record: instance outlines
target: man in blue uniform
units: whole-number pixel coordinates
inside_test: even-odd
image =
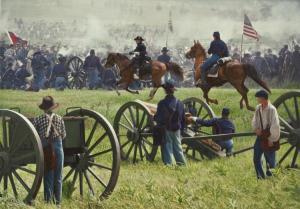
[[[172,157],[174,156],[177,165],[185,165],[185,159],[181,145],[181,131],[184,127],[185,123],[184,108],[183,103],[174,96],[175,88],[173,81],[167,81],[163,86],[167,95],[164,99],[159,102],[157,107],[157,111],[153,119],[157,122],[158,126],[164,129],[165,136],[163,142],[161,146],[162,158],[165,165],[172,165]]]
[[[52,73],[51,80],[55,80],[55,86],[56,90],[64,90],[66,86],[67,82],[67,70],[65,65],[66,59],[66,58],[62,56],[58,58],[59,62],[59,63],[54,66]]]
[[[31,63],[32,69],[34,75],[34,79],[32,84],[32,88],[34,91],[38,91],[42,88],[44,88],[45,78],[45,72],[46,68],[50,65],[49,61],[42,55],[41,51],[38,51],[33,54],[33,58]]]
[[[216,132],[216,134],[224,134],[235,133],[235,127],[232,121],[229,120],[229,118],[230,110],[227,108],[223,108],[222,113],[222,117],[220,118],[213,118],[208,120],[204,120],[200,118],[194,117],[192,117],[189,119],[186,120],[191,120],[197,124],[208,127],[214,127]],[[233,146],[233,142],[231,138],[226,139],[218,140],[215,142],[220,145],[223,151],[225,149],[227,155],[230,155],[232,152]]]
[[[171,58],[168,54],[169,49],[168,51],[167,47],[163,47],[161,51],[162,53],[163,54],[159,55],[157,59],[159,62],[168,63],[170,62]]]
[[[90,50],[90,55],[85,59],[83,67],[87,74],[87,78],[88,86],[89,90],[96,89],[98,84],[99,78],[99,72],[100,72],[102,67],[100,62],[100,58],[95,55],[95,50],[93,49]]]
[[[26,68],[26,64],[24,63],[23,62],[17,70],[15,74],[15,87],[18,89],[22,89],[22,90],[26,89],[26,87],[27,83],[26,78],[31,76],[31,74]]]
[[[141,36],[137,36],[134,40],[135,40],[137,45],[135,49],[128,54],[132,55],[135,54],[135,55],[132,60],[129,66],[129,70],[132,66],[134,70],[134,79],[137,80],[139,79],[139,69],[142,67],[143,63],[146,59],[146,53],[147,55],[146,47],[143,42],[144,40]]]
[[[15,74],[14,70],[13,69],[13,63],[9,62],[7,67],[5,73],[3,74],[1,84],[1,88],[7,89],[11,89],[14,88]]]
[[[206,79],[207,73],[210,68],[211,67],[215,64],[216,64],[219,59],[223,57],[228,57],[229,55],[228,49],[226,44],[225,43],[225,42],[220,39],[220,33],[218,32],[214,32],[213,35],[214,40],[211,42],[210,47],[208,50],[208,54],[211,54],[211,58],[210,56],[201,66],[201,79],[200,86],[206,87],[208,85]]]

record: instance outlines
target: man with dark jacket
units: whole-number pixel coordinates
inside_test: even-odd
[[[44,87],[45,79],[45,69],[50,65],[49,61],[45,58],[41,52],[42,51],[38,51],[33,54],[33,58],[31,63],[32,69],[34,75],[34,79],[32,84],[32,88],[34,91],[38,91],[42,88]]]
[[[14,88],[15,75],[15,71],[13,69],[13,63],[9,62],[5,72],[2,77],[1,86],[1,88],[7,89],[11,89]]]
[[[66,59],[66,58],[62,56],[58,58],[59,62],[59,63],[54,66],[52,73],[51,80],[55,80],[55,86],[56,90],[64,90],[67,84],[67,70],[65,65]]]
[[[138,73],[139,75],[139,70],[142,66],[144,61],[146,60],[146,56],[147,52],[146,47],[143,42],[144,40],[141,36],[137,36],[134,40],[135,40],[137,45],[135,49],[128,54],[133,55],[135,55],[132,60],[130,64],[130,67],[133,67],[134,71],[134,79],[137,80],[139,79]]]
[[[233,123],[229,118],[230,110],[227,108],[223,108],[222,113],[222,117],[220,118],[213,118],[208,120],[204,120],[200,118],[196,117],[192,117],[186,120],[191,120],[200,126],[213,127],[215,128],[216,134],[226,134],[235,133],[235,127]],[[222,149],[226,151],[226,155],[231,155],[233,147],[233,140],[230,138],[226,138],[228,139],[216,140],[216,143],[220,145]],[[189,123],[189,122],[190,121],[186,122]]]
[[[163,47],[161,51],[162,53],[163,54],[159,55],[157,59],[159,62],[168,63],[170,62],[171,58],[168,54],[169,49],[168,51],[167,47]]]
[[[225,43],[225,42],[220,39],[220,33],[218,32],[214,32],[213,35],[214,40],[211,42],[210,47],[208,50],[208,54],[211,54],[211,58],[210,56],[201,66],[201,79],[200,86],[206,87],[208,85],[206,79],[207,73],[210,68],[215,64],[216,64],[219,59],[223,57],[228,57],[229,55],[228,49],[226,44]]]
[[[184,108],[183,103],[174,96],[174,91],[176,90],[174,85],[172,81],[167,81],[163,86],[167,95],[164,99],[159,102],[157,107],[157,111],[154,118],[158,126],[165,128],[165,135],[161,149],[162,155],[162,159],[165,165],[172,165],[172,157],[174,156],[177,165],[186,165],[185,159],[181,145],[181,131],[184,127],[185,123]]]
[[[99,79],[99,72],[100,72],[102,67],[101,65],[100,58],[95,55],[95,50],[93,49],[90,50],[90,55],[85,59],[83,67],[87,74],[87,76],[88,88],[91,90],[97,88],[97,86]]]

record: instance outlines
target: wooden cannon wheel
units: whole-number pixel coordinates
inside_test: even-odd
[[[11,110],[1,109],[0,114],[1,131],[0,136],[0,202],[2,197],[14,197],[30,204],[35,198],[39,190],[43,176],[44,162],[42,145],[38,134],[31,122],[21,114]]]
[[[83,68],[83,62],[79,57],[75,56],[69,60],[67,61],[68,77],[68,84],[69,88],[74,89],[80,89],[84,87],[85,87],[86,78],[86,74]]]
[[[114,128],[118,137],[120,143],[121,151],[121,155],[122,159],[135,163],[139,161],[145,159],[149,161],[153,161],[157,152],[158,146],[154,145],[152,134],[152,129],[154,125],[153,118],[153,113],[146,105],[141,102],[137,101],[133,101],[124,104],[118,111],[114,120]]]
[[[70,181],[73,188],[79,188],[79,193],[81,196],[86,195],[97,195],[100,199],[108,197],[113,191],[116,185],[118,179],[121,159],[120,156],[120,148],[118,140],[114,130],[106,118],[97,112],[91,110],[80,108],[77,108],[67,111],[66,117],[80,117],[84,118],[84,132],[82,137],[84,138],[84,150],[82,151],[74,152],[74,150],[65,150],[65,156],[71,155],[69,152],[76,153],[76,163],[67,163],[65,174],[63,181]],[[65,165],[67,160],[65,158]]]
[[[281,138],[287,140],[289,148],[286,151],[282,148],[285,152],[281,157],[278,163],[280,165],[284,162],[282,161],[289,159],[291,162],[289,166],[293,168],[299,166],[299,161],[298,157],[300,149],[300,108],[299,110],[300,104],[300,91],[292,91],[286,93],[282,95],[277,99],[275,100],[274,105],[277,109],[280,118],[281,130]],[[281,149],[279,153],[282,153]]]

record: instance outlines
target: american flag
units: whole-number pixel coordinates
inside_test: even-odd
[[[244,21],[243,34],[246,36],[256,39],[257,41],[259,40],[259,36],[256,30],[254,29],[248,16],[245,13],[244,17]]]

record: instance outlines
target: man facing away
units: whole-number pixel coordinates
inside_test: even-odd
[[[181,131],[184,127],[185,120],[183,103],[174,96],[175,87],[172,81],[167,81],[163,86],[166,93],[166,97],[158,103],[157,110],[156,115],[155,113],[154,119],[161,128],[162,126],[165,130],[165,136],[163,142],[161,146],[162,158],[165,165],[172,165],[172,157],[174,156],[177,165],[186,165],[185,159],[181,145]]]
[[[266,175],[269,176],[273,176],[269,168],[275,168],[276,162],[275,155],[275,151],[271,150],[265,151],[261,144],[261,140],[263,140],[263,131],[269,128],[270,134],[268,138],[268,146],[273,148],[274,144],[279,141],[280,135],[280,126],[278,114],[276,108],[269,102],[268,97],[268,93],[264,90],[259,90],[255,95],[256,98],[259,105],[257,106],[252,122],[252,126],[257,136],[254,146],[254,154],[253,159],[256,172],[258,179],[265,179],[265,174],[262,165],[262,156],[263,154],[267,164],[267,168]]]

